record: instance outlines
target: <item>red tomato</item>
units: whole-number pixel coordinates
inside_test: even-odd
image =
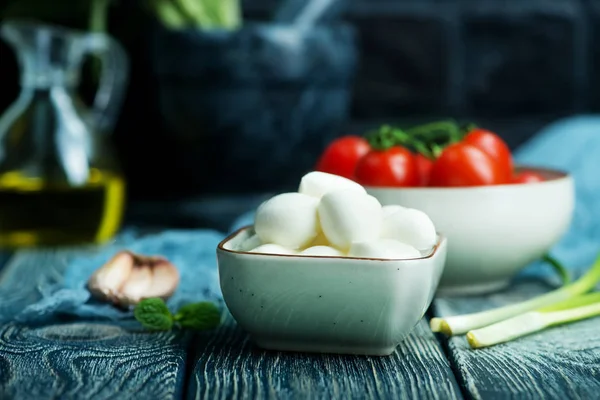
[[[434,163],[431,172],[429,186],[444,186],[449,187],[491,185],[505,183],[505,171],[492,157],[477,147],[463,142],[447,146]]]
[[[511,181],[513,169],[513,162],[510,150],[507,144],[497,135],[487,130],[476,128],[468,133],[462,141],[476,147],[488,154],[494,161],[500,165],[504,175],[504,183],[507,183]]]
[[[518,173],[513,177],[512,182],[516,184],[521,184],[541,182],[545,181],[545,178],[540,174],[536,172],[532,171],[525,171]]]
[[[359,162],[356,169],[356,180],[361,184],[369,186],[384,187],[406,187],[419,185],[419,174],[414,156],[411,151],[403,147],[395,146],[383,151],[373,150],[366,154]]]
[[[433,166],[433,161],[419,153],[415,155],[415,161],[417,168],[419,176],[419,181],[421,186],[427,186],[429,181],[431,170]]]
[[[325,172],[345,177],[353,180],[357,162],[370,150],[370,145],[364,138],[357,136],[344,136],[332,141],[318,160],[315,170]]]

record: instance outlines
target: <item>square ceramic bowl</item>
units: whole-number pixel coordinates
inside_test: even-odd
[[[236,232],[219,244],[217,251],[220,283],[225,302],[233,317],[259,347],[272,350],[369,355],[389,355],[410,332],[423,316],[432,300],[445,264],[447,243],[443,236],[438,236],[438,243],[429,256],[417,259],[384,260],[336,257],[263,254],[239,251],[243,242],[255,232],[249,227]]]
[[[572,177],[560,171],[522,166],[518,168],[540,173],[546,178],[544,182],[471,187],[454,187],[384,188],[366,187],[367,191],[385,205],[396,204],[421,210],[428,214],[436,226],[448,239],[448,258],[438,292],[445,295],[463,295],[489,293],[506,287],[516,273],[549,251],[566,232],[572,219],[575,199],[574,184]]]

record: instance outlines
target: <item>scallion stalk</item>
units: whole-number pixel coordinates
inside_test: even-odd
[[[530,311],[480,329],[472,330],[467,333],[467,341],[472,348],[482,348],[506,342],[540,331],[549,327],[578,321],[597,316],[600,316],[600,292],[596,292],[585,295],[575,297],[534,311]]]
[[[481,328],[543,307],[547,307],[563,301],[568,300],[588,292],[594,288],[600,280],[600,255],[589,270],[580,278],[572,283],[550,292],[533,298],[523,302],[494,309],[471,314],[455,316],[444,318],[432,318],[430,322],[430,326],[433,332],[440,332],[450,336],[455,335],[463,334],[475,329]]]
[[[151,0],[149,4],[155,14],[162,24],[169,28],[173,29],[177,29],[185,27],[189,23],[189,19],[182,12],[174,3],[170,1],[160,0]]]
[[[218,21],[216,16],[210,14],[210,9],[206,5],[204,1],[194,0],[175,0],[175,4],[177,4],[178,8],[186,15],[198,26],[207,29],[211,29],[218,25]]]
[[[241,13],[239,0],[149,0],[151,6],[158,19],[170,28],[179,29],[187,27],[195,27],[208,30],[213,29],[237,29],[241,24]]]
[[[569,284],[571,280],[568,270],[557,260],[553,257],[547,254],[542,257],[542,260],[547,263],[548,263],[559,276],[562,281],[563,285]]]

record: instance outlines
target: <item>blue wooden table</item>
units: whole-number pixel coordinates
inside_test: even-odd
[[[588,399],[597,398],[600,391],[600,319],[593,319],[554,329],[507,344],[476,351],[469,349],[463,336],[449,339],[431,334],[425,317],[391,357],[360,357],[270,352],[257,349],[227,314],[222,326],[216,331],[193,334],[145,332],[134,320],[115,323],[97,323],[89,321],[63,321],[30,328],[9,321],[0,327],[0,399],[119,399],[123,398],[156,399],[203,398],[338,399],[371,398],[446,399],[470,398],[483,399],[525,398]],[[59,280],[68,255],[63,251],[20,251],[6,261],[0,276],[0,314],[24,307],[38,297],[37,283],[45,277]],[[548,289],[542,283],[533,281],[515,285],[510,290],[490,296],[471,298],[436,299],[429,314],[447,315],[479,310],[525,298]]]

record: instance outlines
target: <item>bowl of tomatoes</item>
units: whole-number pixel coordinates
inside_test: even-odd
[[[544,256],[566,232],[572,219],[575,200],[574,181],[568,173],[551,169],[520,165],[515,165],[509,148],[499,135],[481,128],[444,122],[425,125],[408,130],[385,126],[363,136],[347,136],[334,140],[323,152],[315,169],[340,175],[356,180],[384,205],[395,204],[422,210],[430,216],[439,231],[448,238],[448,256],[438,291],[444,294],[478,294],[492,292],[506,287],[517,272]]]

